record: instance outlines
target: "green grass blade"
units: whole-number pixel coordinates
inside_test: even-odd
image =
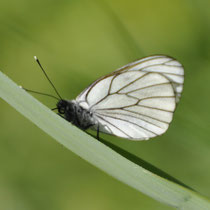
[[[78,155],[90,163],[99,168],[108,174],[139,191],[161,202],[180,209],[199,210],[210,209],[210,201],[198,194],[182,186],[167,180],[127,159],[110,148],[69,123],[58,116],[30,95],[19,87],[0,71],[0,96],[13,107],[36,125],[70,150]]]
[[[154,166],[142,159],[136,156],[121,148],[103,139],[100,139],[100,141],[124,157],[129,160],[136,164],[153,173],[161,177],[176,183],[185,187],[189,189],[193,190],[193,189],[168,174]]]

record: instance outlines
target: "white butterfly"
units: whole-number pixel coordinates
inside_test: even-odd
[[[61,99],[58,103],[57,106],[59,113],[63,115],[64,118],[82,129],[91,128],[101,132],[132,140],[145,140],[165,133],[169,126],[169,124],[172,120],[174,111],[180,98],[183,87],[184,77],[184,71],[183,67],[178,61],[171,57],[163,55],[155,55],[153,56],[146,57],[131,63],[97,80],[88,87],[74,100],[69,101]]]
[[[66,100],[62,99],[36,57],[35,58],[50,83],[59,97],[56,109],[61,116],[71,123],[84,130],[91,128],[97,130],[97,136],[99,139],[99,132],[105,133],[132,140],[145,140],[165,133],[169,126],[169,124],[172,120],[176,105],[180,99],[184,81],[184,71],[183,67],[178,61],[171,57],[163,55],[155,55],[140,59],[125,66],[95,81],[88,87],[74,100]],[[57,98],[57,97],[47,94],[28,90],[28,91]]]

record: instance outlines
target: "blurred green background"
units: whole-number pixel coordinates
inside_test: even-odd
[[[106,74],[125,64],[141,57],[153,54],[165,54],[177,58],[185,67],[185,83],[183,96],[175,113],[173,121],[167,133],[160,137],[144,142],[135,142],[104,135],[103,138],[142,158],[188,185],[204,195],[210,197],[210,94],[210,12],[210,1],[195,1],[139,0],[122,1],[118,0],[90,1],[63,0],[59,1],[42,0],[27,0],[11,1],[1,0],[0,5],[0,69],[20,85],[38,91],[53,93],[52,89],[44,77],[32,56],[37,55],[57,88],[64,98],[73,99],[88,85],[97,78]],[[159,203],[110,177],[72,153],[51,138],[1,100],[0,117],[1,132],[0,145],[0,209],[9,210],[55,210],[59,209],[94,210],[135,210],[139,209],[148,210],[168,210],[172,208]],[[50,108],[56,107],[53,99],[41,96],[35,96]]]

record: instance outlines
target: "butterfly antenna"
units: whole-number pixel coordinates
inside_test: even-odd
[[[35,61],[37,62],[45,76],[51,85],[58,96],[62,101],[62,98],[53,84],[52,81],[51,81],[46,73],[46,72],[43,68],[40,62],[36,56],[34,56]]]
[[[24,88],[25,87],[19,86],[20,88],[28,92],[29,92],[41,95],[47,96],[53,98],[57,100],[61,100],[57,97],[56,97],[53,95],[46,93],[44,93],[32,90]]]

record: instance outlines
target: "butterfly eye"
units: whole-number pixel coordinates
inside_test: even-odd
[[[64,107],[60,107],[59,109],[59,113],[62,114],[66,113],[65,112],[65,108]]]

